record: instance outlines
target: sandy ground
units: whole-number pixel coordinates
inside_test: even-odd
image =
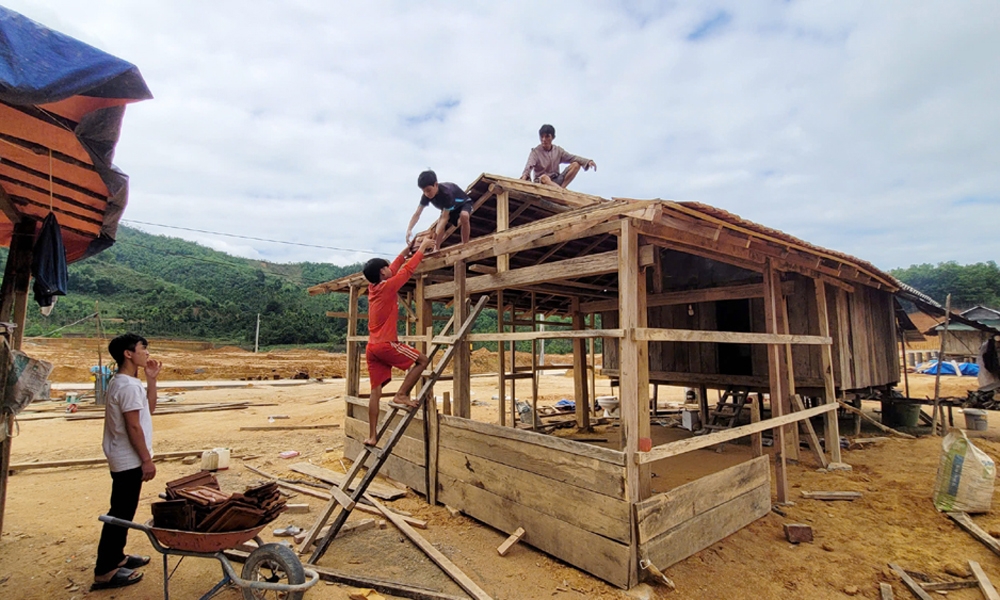
[[[878,582],[891,582],[898,598],[911,597],[885,565],[892,561],[936,579],[954,579],[944,572],[970,559],[978,561],[993,580],[1000,584],[1000,559],[935,511],[930,499],[940,451],[940,439],[926,436],[916,440],[888,440],[842,454],[851,472],[821,473],[807,452],[788,471],[795,506],[784,507],[785,517],[773,513],[666,571],[678,586],[674,593],[655,586],[652,597],[685,599],[708,598],[878,598]],[[327,379],[295,388],[269,389],[248,381],[246,387],[161,393],[161,406],[243,401],[254,404],[246,410],[163,415],[153,418],[157,453],[228,446],[234,454],[231,468],[218,475],[224,490],[237,491],[259,479],[244,466],[248,464],[286,477],[303,478],[286,467],[301,460],[342,472],[342,430],[240,432],[239,426],[268,424],[270,415],[288,415],[278,423],[343,424],[343,379],[331,379],[344,367],[344,356],[311,351],[291,351],[256,355],[230,348],[211,350],[193,344],[152,342],[151,351],[166,363],[166,379],[246,379],[288,377],[304,370]],[[111,481],[105,466],[23,470],[11,476],[0,553],[0,598],[162,598],[162,570],[147,539],[133,531],[128,550],[154,556],[142,583],[119,591],[87,593],[100,526],[96,517],[106,511]],[[413,492],[391,504],[429,522],[422,534],[496,599],[553,598],[627,598],[626,593],[523,544],[502,558],[494,550],[507,536],[464,516],[452,516],[443,506],[431,507]],[[391,526],[347,535],[333,543],[319,564],[345,572],[396,580],[461,596],[461,590]],[[35,403],[22,416],[19,434],[13,441],[13,463],[100,457],[102,420],[67,421],[61,418],[64,402]],[[730,443],[721,454],[705,449],[659,465],[653,488],[661,490],[747,459],[749,447]],[[27,353],[58,363],[54,381],[79,381],[96,359],[96,342],[26,343]],[[213,559],[185,559],[170,581],[172,598],[198,598],[222,576]],[[165,481],[196,472],[199,466],[167,461],[158,463],[158,477],[144,487],[137,520],[145,520]],[[494,378],[473,378],[474,419],[496,421]],[[541,377],[541,405],[572,397],[572,378],[557,374]],[[283,516],[264,532],[269,541],[273,527],[293,524],[307,528],[324,502],[301,494],[292,501],[312,505],[312,514]],[[865,495],[858,501],[829,503],[799,498],[802,490],[853,490]],[[810,523],[815,533],[814,543],[793,545],[783,539],[783,523]],[[991,429],[975,443],[993,457],[1000,455],[1000,417],[991,412]],[[306,597],[347,599],[352,588],[320,582]],[[974,379],[942,378],[944,395],[964,396]],[[933,395],[933,377],[910,375],[911,396]],[[1000,532],[997,511],[974,518],[989,531]],[[661,403],[681,400],[682,390],[661,388]],[[658,440],[682,435],[677,429],[653,425]],[[949,591],[950,598],[980,598],[978,590]],[[490,368],[490,356],[479,354],[473,363],[481,370]],[[302,453],[288,462],[277,456],[286,449]],[[218,598],[240,598],[237,590],[225,590]],[[614,444],[616,428],[607,428],[609,444]],[[865,426],[862,436],[884,435]],[[607,391],[607,381],[598,379],[598,393]],[[865,403],[869,414],[878,409],[878,403]],[[529,385],[521,384],[517,395],[523,398]],[[844,420],[841,432],[854,430]]]

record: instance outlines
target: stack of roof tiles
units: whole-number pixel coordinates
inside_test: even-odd
[[[271,522],[285,509],[285,502],[279,495],[276,483],[272,482],[248,488],[242,493],[227,493],[222,491],[214,475],[205,471],[166,483],[166,501],[153,503],[151,507],[154,527],[208,533],[228,532],[253,528]]]

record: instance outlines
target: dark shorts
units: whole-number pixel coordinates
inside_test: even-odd
[[[449,210],[448,223],[453,226],[457,226],[459,222],[459,218],[462,212],[466,212],[470,214],[473,212],[472,200],[467,200],[459,204],[458,204]]]
[[[370,383],[372,387],[382,386],[390,381],[392,366],[404,371],[411,367],[420,355],[416,350],[399,342],[389,342],[387,343],[369,343],[366,348],[366,357],[369,373]]]
[[[562,186],[565,179],[566,174],[569,167],[565,168],[561,173],[555,174],[548,174],[549,178],[557,185]],[[541,176],[534,179],[534,183],[542,183]]]

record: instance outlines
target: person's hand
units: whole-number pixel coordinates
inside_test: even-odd
[[[151,458],[148,460],[143,462],[141,467],[142,471],[142,481],[146,482],[150,481],[155,478],[156,472],[156,467]]]
[[[433,236],[427,235],[422,239],[420,244],[419,251],[426,254],[429,247],[432,252],[435,248],[435,240]]]
[[[596,172],[597,167],[596,162],[592,160],[590,161],[589,161],[585,170],[590,170],[588,169],[593,168]]]
[[[411,243],[412,237],[412,231],[413,230],[409,229],[406,232],[405,237],[405,241],[408,246]]]
[[[161,363],[155,359],[149,358],[146,364],[144,370],[147,380],[155,380],[160,372],[161,367]]]

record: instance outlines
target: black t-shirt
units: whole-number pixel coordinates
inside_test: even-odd
[[[420,205],[425,207],[432,204],[440,210],[449,210],[461,203],[470,199],[463,189],[454,183],[448,182],[438,182],[438,192],[434,198],[430,199],[422,194],[420,200]]]

